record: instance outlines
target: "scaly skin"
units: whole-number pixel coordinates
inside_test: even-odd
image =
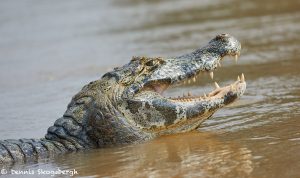
[[[0,164],[23,161],[37,160],[61,153],[86,149],[97,148],[108,146],[141,142],[147,140],[163,135],[190,131],[196,129],[204,120],[209,118],[215,112],[220,108],[233,102],[245,92],[246,84],[243,75],[235,82],[229,86],[218,88],[205,96],[190,96],[175,98],[165,98],[162,94],[167,88],[175,84],[183,83],[184,81],[195,80],[200,72],[212,72],[226,55],[237,56],[240,54],[241,46],[239,42],[233,37],[227,34],[221,34],[212,39],[208,45],[191,53],[177,57],[171,58],[159,58],[135,57],[127,64],[123,66],[105,74],[101,79],[90,83],[82,88],[80,92],[73,97],[63,116],[55,121],[54,125],[49,128],[44,138],[40,139],[25,139],[0,141]]]

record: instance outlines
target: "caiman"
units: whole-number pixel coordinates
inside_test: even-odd
[[[209,118],[219,109],[237,100],[244,92],[246,88],[246,82],[243,74],[233,83],[225,87],[221,87],[215,82],[216,87],[212,92],[199,96],[192,96],[190,93],[183,97],[167,98],[162,93],[170,87],[188,82],[195,82],[203,72],[208,72],[213,79],[213,71],[220,66],[220,63],[225,56],[231,56],[237,59],[240,55],[241,45],[239,41],[231,35],[225,34],[220,34],[211,40],[207,45],[188,54],[175,57],[166,58],[160,57],[133,57],[131,61],[127,64],[103,75],[101,79],[91,82],[82,88],[82,90],[73,97],[62,117],[56,120],[53,126],[49,127],[44,138],[38,139],[11,139],[0,141],[0,164],[38,160],[50,157],[53,155],[74,151],[118,145],[142,142],[163,135],[178,133],[187,132],[197,129],[203,121]]]

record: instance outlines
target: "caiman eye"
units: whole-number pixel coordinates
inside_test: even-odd
[[[151,60],[147,62],[144,64],[147,66],[153,66],[157,64],[157,61]]]
[[[152,59],[146,62],[145,65],[150,67],[155,66],[157,66],[164,63],[164,61],[160,58],[154,58],[156,59]]]
[[[224,34],[217,35],[216,38],[218,40],[223,39],[229,36],[228,34],[222,33]]]

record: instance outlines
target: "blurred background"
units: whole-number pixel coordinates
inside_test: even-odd
[[[79,169],[82,176],[138,176],[157,177],[172,176],[187,177],[194,176],[213,177],[217,176],[228,177],[234,176],[245,177],[300,177],[300,117],[300,71],[299,52],[300,38],[300,0],[264,1],[255,0],[249,1],[227,0],[128,0],[44,1],[30,0],[18,1],[2,0],[0,7],[0,139],[13,138],[39,138],[44,136],[48,127],[63,114],[71,97],[90,81],[98,79],[106,72],[117,66],[125,64],[135,55],[168,57],[187,53],[205,44],[219,33],[230,33],[242,42],[242,52],[238,64],[229,59],[215,73],[215,80],[222,85],[230,83],[241,73],[245,74],[248,86],[245,96],[239,101],[215,114],[213,118],[204,123],[197,134],[186,134],[162,138],[145,144],[102,150],[50,161],[45,164],[37,164],[35,168],[43,166],[49,169],[61,166]],[[213,82],[204,74],[203,81],[187,86],[194,93],[211,91]],[[169,95],[183,94],[179,87],[170,91]]]

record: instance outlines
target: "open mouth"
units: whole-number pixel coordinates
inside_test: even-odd
[[[221,99],[225,97],[228,93],[232,93],[237,95],[238,96],[242,95],[244,91],[246,83],[244,74],[243,73],[239,76],[238,76],[236,81],[226,86],[222,87],[220,87],[218,83],[214,81],[215,89],[207,94],[205,93],[197,95],[192,94],[189,92],[186,93],[181,96],[173,97],[169,97],[168,99],[174,102],[188,103],[192,103],[202,101],[211,101],[215,99]],[[214,76],[213,70],[217,69],[216,68],[210,71],[197,71],[196,74],[177,82],[175,85],[178,86],[183,86],[187,84],[190,84],[195,83],[200,79],[203,72],[207,72],[212,80],[213,80]],[[168,89],[170,85],[168,84],[161,84],[159,85],[154,86],[156,87],[152,87],[152,92],[153,90],[157,93],[163,96],[163,92],[167,90]],[[217,66],[221,68],[221,61],[223,60],[224,56],[219,59],[216,60]],[[237,63],[239,55],[240,54],[234,54],[232,55],[228,55],[233,57],[236,63]]]
[[[207,94],[204,93],[203,95],[194,95],[189,92],[185,94],[182,95],[184,96],[172,97],[168,98],[176,102],[187,102],[204,101],[216,99],[224,97],[227,93],[231,92],[233,93],[237,93],[241,90],[240,87],[241,84],[245,84],[246,83],[245,78],[243,73],[242,72],[241,76],[238,76],[236,81],[233,83],[229,85],[222,87],[221,88],[217,82],[214,82],[215,88],[214,90]],[[197,80],[198,79],[194,80],[194,78],[192,82],[196,82]]]

